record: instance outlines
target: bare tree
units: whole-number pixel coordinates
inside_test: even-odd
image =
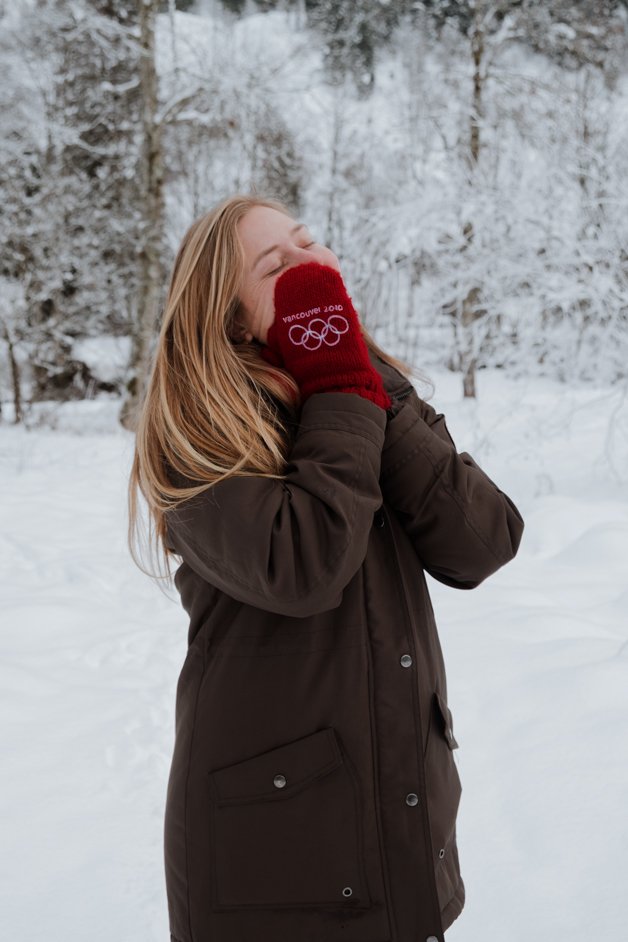
[[[164,271],[163,267],[165,222],[163,181],[164,169],[162,146],[163,119],[158,115],[158,79],[155,60],[155,23],[160,0],[144,0],[139,6],[140,48],[139,75],[142,105],[141,131],[142,139],[139,180],[142,204],[144,209],[140,251],[138,255],[138,291],[136,313],[132,331],[132,345],[126,395],[120,411],[120,421],[126,428],[133,429],[137,421],[137,412],[143,397],[145,384],[149,370],[152,345],[159,316],[159,307],[163,291]]]

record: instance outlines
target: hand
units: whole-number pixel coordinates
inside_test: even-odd
[[[274,297],[275,317],[268,330],[267,341],[261,352],[263,358],[274,365],[283,367],[293,375],[300,389],[302,401],[318,391],[354,392],[374,402],[385,410],[392,403],[383,386],[382,377],[372,364],[356,312],[339,271],[317,262],[310,262],[289,269],[276,280]]]

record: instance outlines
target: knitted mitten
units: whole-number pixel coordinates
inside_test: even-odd
[[[276,280],[274,294],[275,317],[268,331],[266,345],[261,348],[261,356],[268,362],[284,368],[293,375],[300,389],[302,401],[317,392],[352,392],[369,399],[383,409],[389,409],[391,400],[384,388],[381,375],[372,365],[356,312],[341,276],[334,268],[311,261],[289,269]]]

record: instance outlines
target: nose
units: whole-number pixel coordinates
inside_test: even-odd
[[[316,252],[312,249],[316,247],[310,247],[292,246],[292,254],[298,265],[308,261],[316,260],[317,256]]]
[[[296,267],[311,262],[316,262],[323,263],[323,259],[320,257],[319,253],[315,251],[316,246],[310,247],[306,247],[292,246],[288,254],[286,269]]]

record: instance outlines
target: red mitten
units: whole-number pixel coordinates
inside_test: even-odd
[[[392,403],[384,387],[381,375],[372,365],[356,312],[339,271],[314,261],[288,269],[276,280],[274,295],[275,316],[267,335],[267,342],[260,354],[267,362],[283,367],[293,375],[300,389],[302,402],[315,392],[352,392],[369,399],[386,410]]]

